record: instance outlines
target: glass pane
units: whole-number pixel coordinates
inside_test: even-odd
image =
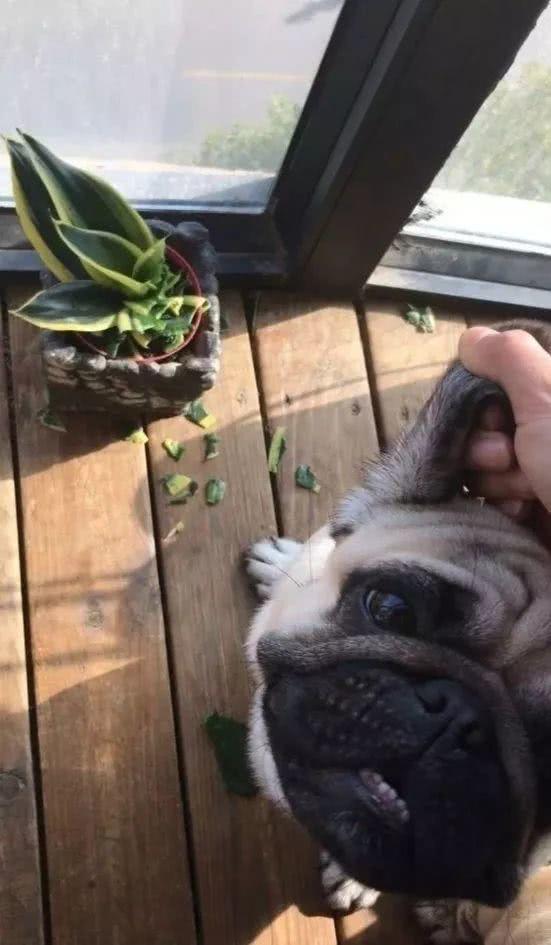
[[[519,52],[512,67],[483,106],[436,179],[427,197],[428,213],[437,212],[430,219],[407,229],[433,236],[456,237],[461,241],[492,244],[499,243],[540,252],[551,252],[551,6],[542,15],[536,27]]]
[[[162,0],[94,0],[93,4],[65,0],[3,0],[0,24],[0,130],[6,134],[21,126],[70,159],[96,168],[134,199],[209,203],[264,204],[271,187],[344,0]],[[10,195],[5,150],[0,153],[0,199]]]

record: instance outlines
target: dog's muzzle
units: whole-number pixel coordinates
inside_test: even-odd
[[[295,816],[353,877],[374,888],[430,898],[449,897],[471,898],[500,906],[511,898],[517,889],[519,845],[509,781],[503,765],[493,717],[481,695],[448,675],[411,671],[387,661],[339,657],[297,669],[268,647],[258,651],[265,676],[264,716],[273,754],[285,795]]]

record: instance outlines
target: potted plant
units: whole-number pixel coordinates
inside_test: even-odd
[[[44,288],[12,314],[44,330],[41,349],[51,407],[57,410],[99,410],[135,415],[143,411],[154,416],[172,416],[214,384],[219,367],[220,342],[215,255],[205,228],[197,223],[183,223],[176,227],[158,220],[148,224],[113,187],[90,173],[65,163],[33,137],[20,132],[20,137],[7,139],[16,210],[24,232],[49,271],[42,281]]]

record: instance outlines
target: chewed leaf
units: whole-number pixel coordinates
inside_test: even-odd
[[[56,431],[66,433],[67,430],[62,420],[49,407],[45,407],[37,412],[36,417],[39,422],[45,427]]]
[[[197,483],[189,477],[183,474],[173,474],[167,476],[162,480],[165,490],[172,499],[185,500],[194,495],[197,490]]]
[[[123,303],[121,298],[118,294],[97,285],[91,281],[78,281],[67,283],[61,283],[38,293],[18,309],[12,310],[12,314],[38,327],[52,330],[98,332],[104,331],[115,324]]]
[[[141,426],[131,431],[125,438],[126,441],[134,444],[141,445],[145,444],[150,440]]]
[[[216,458],[219,454],[219,445],[222,439],[215,433],[208,433],[204,435],[205,451],[205,460],[210,460]]]
[[[184,522],[179,520],[176,524],[164,537],[162,540],[162,544],[167,544],[174,540],[177,536],[183,532],[185,528]]]
[[[226,484],[224,480],[213,478],[206,483],[205,490],[205,496],[207,504],[212,506],[220,503],[224,498],[226,491]]]
[[[320,486],[313,471],[309,465],[301,464],[296,468],[295,475],[295,480],[297,485],[316,494],[320,493]]]
[[[272,437],[269,450],[268,459],[268,468],[270,473],[277,474],[280,462],[286,449],[286,427],[277,427]]]
[[[200,426],[205,430],[209,430],[216,425],[216,418],[207,411],[200,400],[196,400],[185,407],[182,412],[185,417],[192,422]]]
[[[435,319],[434,314],[430,306],[418,306],[408,305],[408,309],[404,317],[406,321],[410,324],[418,331],[422,333],[433,333],[435,329]]]
[[[162,446],[167,455],[175,461],[178,461],[185,452],[185,447],[179,442],[170,438],[165,438],[162,442]]]
[[[226,789],[230,793],[246,797],[252,797],[258,794],[258,790],[253,780],[248,761],[247,750],[247,728],[244,724],[233,719],[219,714],[215,712],[204,721],[204,727],[213,746],[219,770]]]

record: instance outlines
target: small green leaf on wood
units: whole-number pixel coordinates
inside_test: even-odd
[[[420,306],[408,305],[408,309],[405,315],[405,320],[415,328],[419,333],[433,333],[435,329],[435,317],[432,309],[428,306]]]
[[[208,433],[203,436],[205,447],[205,461],[213,459],[219,455],[219,446],[221,439],[216,433]]]
[[[205,495],[207,504],[213,506],[219,504],[224,498],[226,491],[226,482],[220,479],[212,478],[206,483],[205,490]]]
[[[270,473],[277,474],[280,462],[286,449],[286,427],[277,427],[272,437],[269,449],[268,458],[268,468]]]
[[[166,492],[174,500],[183,501],[195,494],[197,490],[197,483],[186,475],[177,473],[164,477],[162,481]]]
[[[149,439],[142,427],[134,429],[125,437],[125,441],[135,444],[142,445],[147,443]]]
[[[296,468],[295,475],[295,481],[297,485],[316,494],[320,493],[320,485],[310,466],[305,464],[301,464]]]
[[[247,729],[246,725],[229,717],[221,715],[215,712],[204,721],[204,727],[213,746],[219,770],[227,792],[245,797],[252,797],[258,794],[258,790],[253,780],[248,761],[247,750]]]
[[[67,430],[62,420],[48,407],[44,407],[37,412],[36,417],[39,422],[45,427],[56,431],[66,433]]]
[[[185,452],[185,447],[179,442],[170,438],[165,438],[162,442],[162,446],[168,456],[175,461],[179,461],[182,456]]]
[[[167,534],[162,540],[162,544],[168,544],[172,542],[175,538],[183,532],[185,527],[183,521],[178,521],[176,524]]]
[[[200,400],[196,400],[187,405],[182,412],[187,419],[206,430],[211,430],[216,424],[216,418],[208,412]]]

